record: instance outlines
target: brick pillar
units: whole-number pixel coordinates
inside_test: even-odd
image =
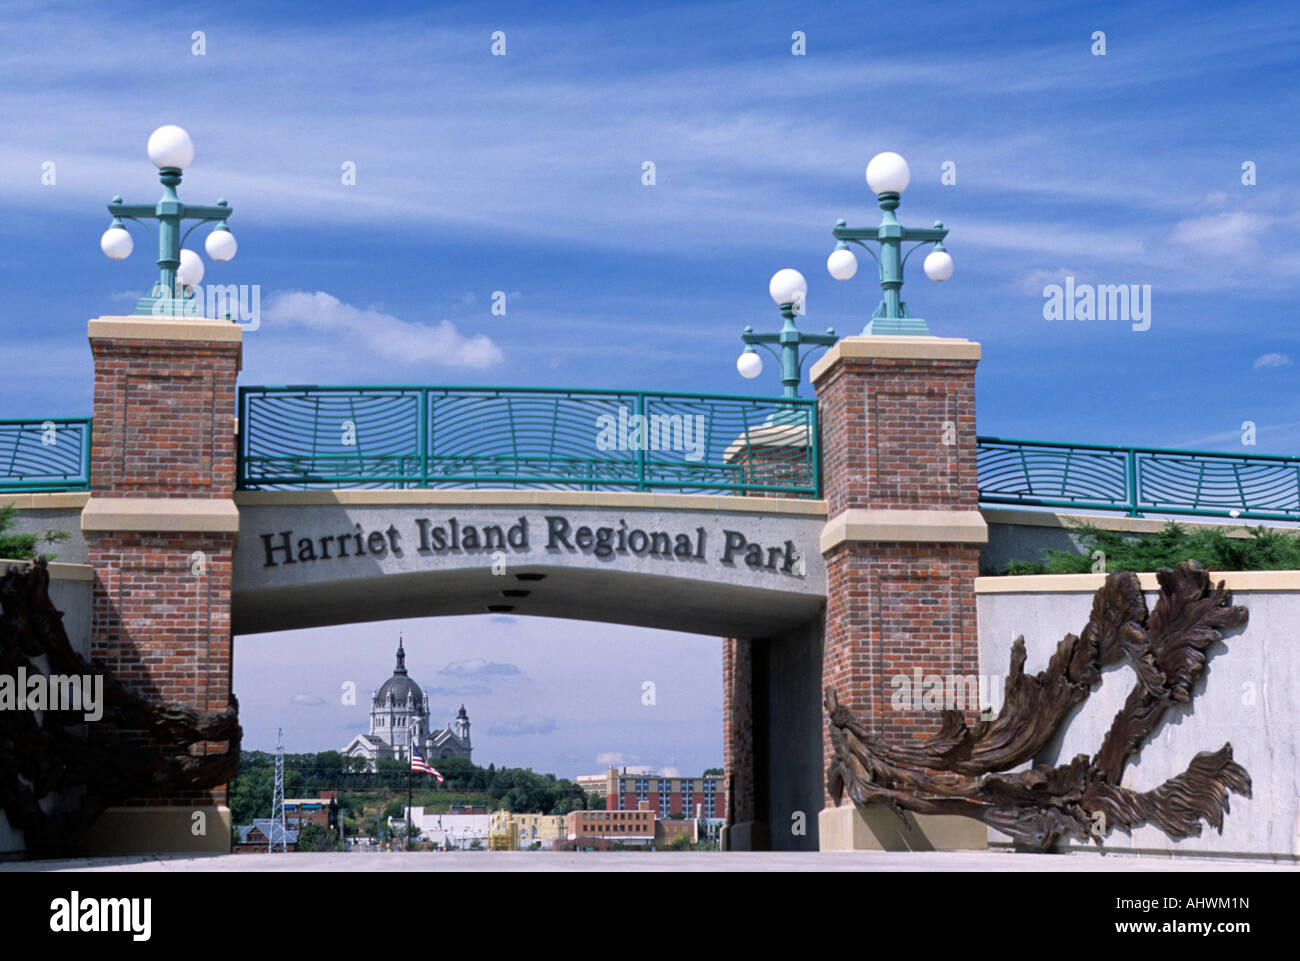
[[[752,640],[723,638],[723,678],[724,776],[729,834],[734,840],[734,826],[755,821],[752,691]]]
[[[840,700],[879,734],[898,743],[931,736],[938,729],[938,713],[891,708],[895,676],[974,675],[979,671],[974,581],[987,528],[978,510],[974,380],[980,345],[963,339],[899,336],[866,336],[841,339],[809,372],[818,394],[822,437],[823,484],[829,512],[820,546],[828,569],[823,686],[836,688]],[[822,849],[883,846],[851,804],[832,809],[828,795],[818,828]],[[830,762],[830,741],[823,727],[823,762]]]
[[[91,632],[92,657],[104,663],[121,681],[144,695],[208,711],[225,708],[231,689],[230,608],[233,554],[239,528],[234,500],[236,449],[236,381],[241,359],[242,328],[227,321],[134,317],[101,317],[88,323],[95,370],[90,498],[81,516],[88,556],[96,575]],[[199,794],[156,794],[130,799],[103,814],[86,839],[88,851],[229,851],[230,831],[225,787]],[[194,811],[204,813],[207,835],[194,835]],[[220,752],[225,744],[199,744],[195,753]],[[139,736],[105,729],[91,736]]]

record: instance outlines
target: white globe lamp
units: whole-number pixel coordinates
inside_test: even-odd
[[[106,256],[113,260],[122,260],[128,257],[133,251],[133,240],[129,232],[125,228],[114,226],[105,231],[101,237],[101,249]]]
[[[769,293],[778,306],[782,306],[786,304],[799,304],[803,302],[807,291],[807,283],[802,274],[796,270],[787,268],[777,271],[772,277],[769,284]]]
[[[926,276],[933,281],[942,282],[950,278],[954,270],[953,260],[946,250],[934,250],[924,259],[923,268]]]
[[[763,367],[762,358],[758,353],[748,349],[740,355],[737,361],[737,369],[741,376],[747,379],[757,378],[762,373]]]
[[[188,249],[181,249],[180,254],[180,262],[176,275],[178,280],[186,287],[195,287],[201,282],[205,272],[205,267],[199,255]]]
[[[902,193],[910,183],[910,172],[907,164],[903,157],[891,150],[877,154],[870,160],[865,172],[866,179],[871,190],[878,195],[884,193]]]
[[[827,270],[833,278],[840,281],[846,281],[854,277],[858,269],[858,262],[853,252],[846,247],[835,249],[829,256],[827,262]]]
[[[194,155],[194,147],[189,135],[183,128],[173,125],[166,125],[154,130],[147,143],[147,150],[150,160],[159,168],[173,168],[184,169],[192,162]]]
[[[228,262],[235,257],[238,245],[232,233],[227,229],[212,231],[205,240],[205,249],[209,257],[216,262]]]

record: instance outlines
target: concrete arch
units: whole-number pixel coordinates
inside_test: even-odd
[[[231,629],[238,634],[393,618],[478,613],[505,608],[522,615],[564,617],[744,638],[784,633],[819,617],[825,602],[825,569],[817,543],[825,523],[822,502],[656,494],[422,491],[249,492],[238,495],[240,538],[234,561]]]

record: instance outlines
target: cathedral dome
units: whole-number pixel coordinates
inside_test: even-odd
[[[382,684],[377,693],[377,699],[379,703],[384,703],[390,696],[396,703],[404,703],[410,697],[417,706],[421,704],[423,697],[419,684],[408,676],[404,663],[405,653],[400,638],[396,664],[393,675]]]

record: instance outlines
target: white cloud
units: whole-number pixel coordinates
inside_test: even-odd
[[[553,718],[536,715],[523,715],[513,718],[502,719],[488,729],[487,734],[493,737],[516,737],[552,733],[557,727],[556,722]]]
[[[290,698],[291,703],[298,706],[314,707],[326,705],[326,701],[318,697],[305,694],[296,694]]]
[[[1044,287],[1051,284],[1063,284],[1065,277],[1072,276],[1079,282],[1084,282],[1084,275],[1079,271],[1064,267],[1056,269],[1036,269],[1027,273],[1012,281],[1008,286],[1013,290],[1028,296],[1042,296]]]
[[[434,325],[406,321],[376,308],[361,308],[345,303],[325,292],[286,291],[273,294],[263,312],[263,323],[273,329],[296,327],[334,338],[335,348],[348,352],[362,348],[393,363],[462,367],[479,370],[495,366],[504,360],[501,349],[486,335],[465,336],[450,322],[445,319]]]
[[[1198,216],[1180,221],[1173,226],[1166,239],[1169,244],[1198,250],[1213,251],[1216,256],[1239,258],[1255,254],[1259,248],[1259,241],[1272,222],[1273,218],[1244,211],[1232,211]]]
[[[515,664],[492,662],[482,658],[474,658],[450,663],[437,673],[460,677],[479,677],[489,675],[516,675],[521,673],[519,668]]]
[[[1293,362],[1289,356],[1284,354],[1274,352],[1262,355],[1256,358],[1253,364],[1253,369],[1257,370],[1262,369],[1270,369],[1291,366]]]

